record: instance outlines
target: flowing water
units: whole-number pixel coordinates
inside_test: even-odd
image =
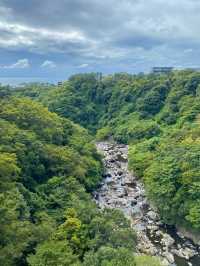
[[[156,211],[149,203],[145,194],[145,190],[142,183],[128,171],[128,147],[129,146],[110,142],[98,142],[97,147],[98,151],[103,154],[104,158],[103,161],[105,168],[104,178],[99,189],[94,194],[94,198],[100,208],[119,208],[131,222],[131,225],[136,232],[138,240],[137,251],[139,253],[145,253],[151,255],[159,256],[165,265],[188,266],[200,266],[200,247],[195,245],[188,239],[186,239],[173,228],[162,223]]]

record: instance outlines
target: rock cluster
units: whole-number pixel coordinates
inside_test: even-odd
[[[161,257],[164,265],[175,265],[175,256],[186,259],[185,260],[188,265],[192,265],[188,260],[198,254],[197,249],[189,240],[179,237],[182,241],[179,243],[167,232],[166,228],[160,220],[158,213],[156,211],[148,202],[143,184],[128,171],[128,146],[109,142],[101,142],[97,144],[97,148],[104,156],[103,162],[106,170],[103,181],[100,188],[94,193],[94,198],[101,209],[102,208],[118,208],[123,211],[126,216],[130,219],[132,227],[133,227],[137,234],[138,241],[137,252]],[[177,240],[178,235],[176,235]]]

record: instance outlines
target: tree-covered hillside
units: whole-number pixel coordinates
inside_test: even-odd
[[[129,157],[129,166],[139,177],[143,178],[150,198],[158,208],[164,221],[170,224],[177,224],[196,231],[200,230],[200,179],[200,165],[199,161],[200,151],[200,73],[189,71],[179,71],[166,75],[141,75],[117,74],[101,78],[96,74],[82,74],[73,76],[60,87],[51,88],[47,94],[44,88],[35,89],[39,96],[34,99],[40,101],[51,110],[80,124],[88,129],[93,133],[97,132],[97,138],[105,138],[112,135],[116,141],[130,144]],[[18,94],[24,94],[24,89],[23,93],[18,90]],[[31,96],[31,90],[27,96]]]
[[[40,104],[26,98],[13,98],[4,87],[0,104],[0,240],[0,265],[8,266],[21,265],[41,266],[45,265],[60,266],[78,265],[89,266],[112,266],[117,265],[122,266],[142,266],[145,260],[152,266],[160,264],[155,258],[141,257],[135,259],[134,252],[136,237],[130,225],[120,211],[110,210],[100,211],[92,200],[89,193],[97,186],[101,179],[102,169],[100,158],[96,151],[91,137],[86,130],[67,119],[50,112]]]

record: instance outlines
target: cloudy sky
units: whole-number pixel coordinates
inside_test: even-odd
[[[82,72],[100,71],[106,73],[126,71],[132,73],[149,70],[153,66],[200,67],[200,0],[95,0],[0,0],[0,77],[45,78],[52,80],[64,79],[73,73]]]

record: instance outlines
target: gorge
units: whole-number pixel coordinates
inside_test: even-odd
[[[198,242],[200,226],[200,163],[200,73],[193,71],[175,71],[167,75],[133,75],[121,73],[99,77],[99,73],[76,74],[59,86],[48,84],[26,84],[20,87],[0,86],[0,182],[1,234],[0,265],[31,266],[45,265],[64,266],[68,265],[79,266],[116,266],[156,266],[161,265],[157,256],[166,264],[180,266],[199,265],[199,246],[194,244],[186,235],[192,232]]]

